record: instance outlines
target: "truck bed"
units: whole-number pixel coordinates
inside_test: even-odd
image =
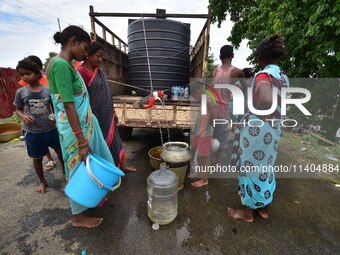
[[[150,109],[136,108],[137,102],[141,101],[143,97],[135,96],[114,96],[113,98],[115,110],[119,120],[118,126],[125,127],[137,127],[142,128],[146,127],[155,128],[168,128],[190,129],[191,119],[195,116],[195,112],[199,111],[197,106],[191,106],[189,100],[183,101],[180,100],[176,101],[166,101],[164,107],[159,103],[156,104],[157,109],[148,108]]]

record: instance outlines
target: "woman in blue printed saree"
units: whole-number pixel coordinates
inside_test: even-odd
[[[251,125],[239,126],[235,131],[235,136],[233,146],[232,160],[231,164],[237,167],[239,174],[239,193],[242,204],[246,206],[244,209],[227,208],[229,216],[235,219],[247,222],[253,222],[253,209],[264,219],[268,219],[269,215],[268,206],[272,203],[274,193],[276,186],[274,167],[278,151],[278,145],[281,134],[280,126],[281,114],[281,88],[289,86],[288,78],[280,67],[277,65],[280,59],[287,53],[280,35],[274,34],[261,42],[256,52],[256,59],[262,70],[256,74],[252,86],[253,101],[255,109],[260,110],[266,110],[272,107],[272,92],[276,93],[278,105],[274,112],[267,116],[258,116],[248,111],[240,122],[251,123]],[[276,121],[267,121],[273,119]]]
[[[71,63],[74,59],[81,62],[86,56],[86,51],[90,41],[89,35],[79,27],[75,26],[69,26],[61,32],[57,32],[54,36],[56,43],[61,43],[62,49],[56,58],[51,60],[47,69],[50,90],[56,117],[56,124],[58,129],[63,156],[65,164],[65,174],[67,180],[71,178],[81,162],[85,160],[88,153],[93,152],[97,154],[109,162],[114,163],[113,159],[104,139],[96,117],[92,114],[90,106],[89,98],[86,87],[80,75],[76,72]],[[71,208],[73,216],[72,223],[73,227],[79,227],[92,228],[97,226],[102,222],[102,218],[88,216],[83,212],[89,208],[78,204],[74,201],[70,200]]]

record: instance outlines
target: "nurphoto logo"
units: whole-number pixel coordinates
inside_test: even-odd
[[[233,115],[245,115],[245,98],[241,89],[235,85],[225,84],[216,84],[211,94],[210,90],[204,89],[205,93],[201,94],[201,100],[202,104],[201,111],[202,116],[207,114],[207,94],[211,97],[216,106],[216,100],[213,95],[215,95],[221,103],[221,99],[215,89],[225,89],[229,90],[233,98],[232,103]],[[283,87],[281,90],[281,115],[286,117],[287,105],[294,105],[306,116],[311,116],[312,114],[302,105],[306,103],[311,99],[311,95],[310,91],[304,88],[294,87]],[[272,104],[270,109],[263,110],[259,110],[254,107],[252,88],[247,88],[247,105],[250,113],[260,116],[268,116],[274,113],[278,107],[278,88],[274,87],[272,89]],[[256,127],[264,126],[264,121],[260,119],[254,120],[249,120],[247,124],[245,120],[242,122],[233,123],[233,120],[223,119],[213,119],[213,126],[220,125],[224,125],[230,123],[231,125],[246,125]],[[276,122],[280,122],[283,127],[295,127],[299,123],[293,119],[265,119],[266,122],[271,122],[273,127]],[[300,98],[291,98],[288,96],[294,93],[302,94],[306,97]],[[291,123],[290,125],[286,123]]]

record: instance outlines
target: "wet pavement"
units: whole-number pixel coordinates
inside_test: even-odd
[[[125,141],[125,147],[129,163],[138,168],[137,172],[128,174],[123,178],[121,188],[109,195],[107,203],[101,208],[90,210],[90,214],[97,215],[104,218],[103,224],[95,229],[76,229],[71,226],[70,220],[71,214],[68,201],[62,191],[65,184],[59,167],[45,174],[49,185],[46,194],[39,194],[34,191],[37,181],[31,161],[26,154],[26,150],[23,142],[0,144],[0,194],[1,198],[0,225],[0,254],[81,254],[82,250],[89,254],[262,254],[340,254],[340,191],[331,184],[320,179],[278,179],[274,202],[271,208],[270,220],[264,220],[255,215],[253,224],[235,221],[227,217],[227,206],[240,207],[240,201],[237,192],[237,179],[211,179],[207,187],[197,189],[190,187],[190,180],[186,177],[184,189],[178,192],[179,209],[177,219],[168,225],[160,226],[160,230],[153,230],[151,221],[147,218],[147,206],[146,179],[151,172],[151,168],[147,154],[148,150],[160,144],[158,130],[135,130],[132,139]],[[277,163],[293,163],[294,159],[282,152]],[[176,140],[185,139],[178,133]]]

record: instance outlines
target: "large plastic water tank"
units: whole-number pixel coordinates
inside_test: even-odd
[[[171,86],[176,85],[186,85],[189,81],[189,77],[190,59],[189,55],[190,41],[190,25],[176,21],[167,19],[150,19],[144,19],[144,24],[146,36],[153,87],[156,90],[160,89],[167,90],[166,94],[170,93]],[[145,89],[150,89],[150,80],[143,28],[142,18],[138,20],[130,21],[128,28],[128,71],[130,84]],[[146,95],[149,93],[138,90],[139,95]]]

